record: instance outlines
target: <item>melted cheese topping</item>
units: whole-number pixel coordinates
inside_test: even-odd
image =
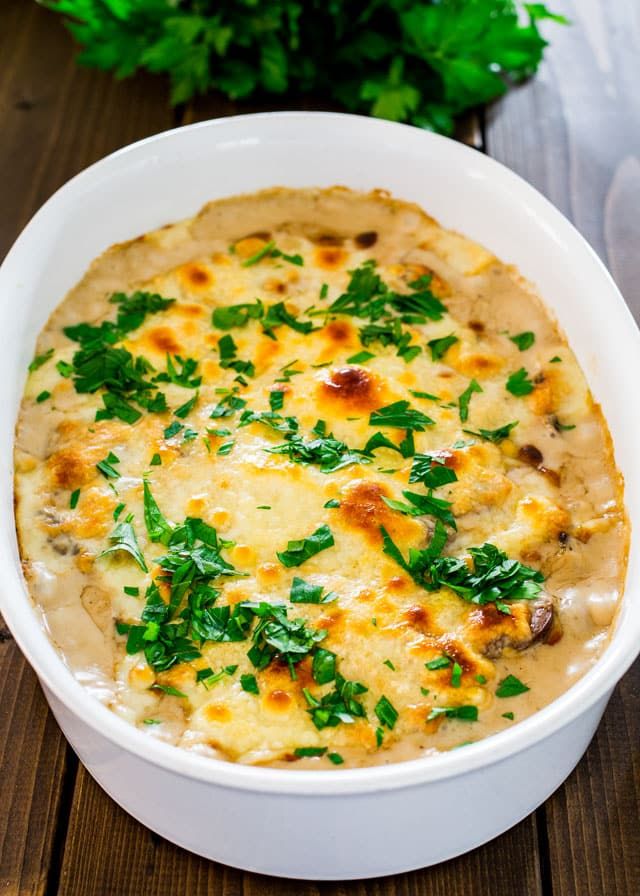
[[[277,190],[211,203],[195,219],[171,225],[105,252],[54,313],[37,345],[52,356],[29,375],[18,424],[16,454],[17,523],[27,581],[53,640],[80,680],[117,713],[155,736],[204,754],[250,763],[332,768],[326,757],[293,761],[299,748],[327,748],[352,765],[394,761],[487,736],[533,712],[581,677],[603,648],[623,583],[628,531],[608,432],[571,350],[528,283],[483,248],[441,227],[417,208],[379,194],[333,190]],[[165,517],[176,525],[189,516],[204,519],[228,543],[222,554],[243,576],[218,579],[218,606],[246,601],[287,602],[294,575],[337,595],[328,604],[290,604],[287,614],[327,633],[321,647],[336,653],[340,675],[364,683],[363,716],[319,730],[313,723],[305,690],[320,698],[334,687],[314,683],[310,657],[296,665],[296,677],[278,660],[258,671],[246,655],[252,641],[203,643],[200,658],[155,672],[140,652],[130,655],[113,622],[138,625],[145,599],[123,591],[150,586],[166,548],[149,540],[144,526],[143,483],[145,476]],[[458,531],[449,530],[445,554],[458,557],[486,541],[545,574],[542,600],[512,602],[510,614],[466,602],[447,588],[425,592],[382,548],[382,526],[405,556],[429,543],[434,518],[404,515],[386,504],[406,491],[413,459],[383,446],[372,457],[329,473],[267,450],[284,442],[283,434],[258,421],[239,427],[241,411],[211,419],[226,390],[234,390],[250,411],[269,411],[272,392],[284,392],[281,415],[295,418],[306,440],[319,418],[334,437],[359,450],[377,430],[399,445],[405,430],[369,425],[371,411],[404,400],[435,422],[414,433],[415,452],[435,454],[458,478],[434,493],[450,503]],[[66,325],[115,319],[112,293],[142,290],[176,299],[167,309],[149,315],[118,344],[163,372],[169,355],[196,359],[202,382],[197,390],[170,383],[160,385],[173,411],[198,395],[187,416],[144,412],[136,423],[95,419],[102,393],[79,393],[59,362],[71,364],[78,345],[63,334]],[[393,345],[367,345],[373,357],[359,363],[348,360],[363,350],[358,330],[369,321],[342,314],[313,316],[345,291],[352,271],[373,258],[383,282],[401,294],[423,274],[447,309],[438,320],[403,326],[421,352],[407,361]],[[214,309],[259,300],[315,324],[309,334],[281,324],[270,337],[257,319],[230,330],[240,359],[254,363],[253,377],[222,365],[218,345],[225,332],[211,325]],[[149,570],[144,573],[127,553],[103,555],[121,504],[130,515]],[[330,527],[335,544],[294,568],[283,567],[276,555],[323,525]],[[508,699],[496,697],[496,684],[509,673],[523,679],[530,691]],[[524,366],[534,387],[524,396],[506,390],[507,378]],[[432,713],[435,707],[477,706],[476,723]],[[470,434],[516,422],[508,437],[495,444]],[[383,695],[399,714],[393,728],[381,724],[375,709]],[[198,669],[237,667],[207,687],[195,679]],[[458,339],[435,361],[426,343],[453,334]],[[96,465],[113,451],[119,478],[106,479]],[[477,382],[464,423],[457,404],[473,378]],[[527,329],[536,340],[522,352],[510,337]],[[255,674],[259,694],[242,689],[241,675]],[[449,665],[429,670],[427,664],[445,655]],[[264,255],[271,240],[283,254]],[[152,686],[177,689],[182,698]]]

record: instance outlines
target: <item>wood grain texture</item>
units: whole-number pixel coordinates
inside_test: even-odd
[[[30,216],[62,183],[96,159],[126,143],[171,126],[174,118],[167,106],[162,83],[145,78],[126,85],[114,83],[110,76],[76,69],[73,61],[74,51],[71,40],[55,18],[34,3],[21,0],[1,0],[0,7],[0,116],[2,135],[0,142],[0,172],[3,200],[0,221],[0,258],[4,255]],[[65,829],[65,786],[72,786],[76,762],[43,699],[37,680],[3,624],[0,628],[0,892],[9,896],[53,893],[56,888],[58,839]]]
[[[640,214],[640,94],[637,89],[638,59],[640,55],[640,7],[635,0],[620,0],[604,5],[595,0],[556,1],[553,8],[566,14],[575,23],[570,29],[554,29],[551,50],[537,79],[509,96],[488,114],[486,140],[488,152],[528,179],[568,215],[608,265],[636,317],[640,321]],[[596,736],[583,761],[562,788],[548,802],[544,810],[548,835],[548,863],[553,896],[632,894],[640,893],[640,721],[638,711],[640,692],[640,663],[636,663],[616,690]]]
[[[176,896],[186,894],[193,896],[319,896],[479,896],[537,896],[541,893],[537,857],[537,837],[533,818],[528,819],[497,840],[462,857],[429,869],[377,880],[339,883],[319,883],[276,879],[223,867],[186,852],[145,829],[113,803],[85,771],[81,768],[69,828],[58,896]]]

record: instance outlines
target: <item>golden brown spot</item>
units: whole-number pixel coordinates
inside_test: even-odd
[[[213,281],[213,277],[209,271],[204,266],[194,263],[190,263],[181,266],[178,270],[179,277],[182,283],[187,289],[200,290],[204,289],[212,285]]]
[[[239,257],[244,260],[251,257],[264,248],[268,241],[260,237],[251,236],[240,240],[235,245],[235,254]]]
[[[212,520],[213,524],[216,528],[220,528],[224,527],[228,524],[230,519],[230,515],[228,511],[224,508],[215,508],[212,513]]]
[[[319,397],[341,407],[344,412],[366,410],[372,410],[381,406],[381,386],[375,374],[361,367],[350,366],[334,369],[324,374],[324,378],[319,387]]]
[[[499,356],[491,354],[471,353],[473,354],[460,355],[456,362],[451,363],[460,372],[472,377],[476,377],[480,378],[489,376],[499,372],[502,368],[504,364],[504,360]],[[453,355],[456,346],[452,346],[451,355]]]
[[[78,507],[78,512],[64,529],[72,532],[80,538],[105,537],[112,525],[112,513],[116,503],[112,494],[106,494],[98,488],[91,488],[82,494]]]
[[[273,278],[269,278],[263,285],[264,289],[270,292],[276,293],[282,295],[286,293],[288,288],[288,284],[279,279]]]
[[[274,689],[265,695],[264,702],[268,709],[281,712],[285,711],[289,708],[292,702],[292,698],[289,692],[281,689]]]
[[[274,563],[267,562],[262,564],[257,568],[256,574],[259,583],[265,585],[274,584],[278,582],[281,576],[281,567]]]
[[[336,510],[346,524],[362,532],[374,544],[380,544],[382,540],[380,529],[382,525],[396,538],[406,539],[422,534],[422,527],[417,521],[400,515],[391,510],[383,500],[383,497],[392,497],[384,485],[374,481],[361,479],[350,482],[342,491],[340,508]]]
[[[243,565],[249,564],[255,561],[255,551],[251,546],[239,544],[231,550],[231,559],[234,564]]]
[[[187,502],[186,511],[188,516],[195,517],[202,517],[206,504],[206,499],[202,496],[194,496]]]
[[[265,366],[282,351],[281,343],[264,337],[258,344],[254,354],[254,363],[259,370]]]
[[[393,591],[402,591],[408,584],[408,580],[405,576],[397,575],[389,579],[386,585],[387,589]]]
[[[53,482],[57,487],[74,490],[91,480],[95,474],[95,468],[88,464],[80,452],[71,448],[60,451],[50,456],[47,462]]]
[[[354,238],[354,242],[359,249],[366,249],[372,247],[377,242],[378,236],[377,232],[373,231],[368,231],[357,234]]]
[[[152,669],[145,663],[137,665],[130,670],[129,675],[129,684],[136,689],[147,689],[155,682],[155,675]]]
[[[151,348],[159,352],[176,354],[182,350],[181,344],[177,342],[174,332],[168,327],[161,326],[151,329],[146,333],[144,338]]]
[[[348,257],[348,253],[343,249],[338,246],[333,245],[331,246],[320,246],[314,250],[314,258],[316,266],[328,270],[334,270],[343,266]]]
[[[196,324],[193,320],[186,320],[182,325],[181,330],[183,335],[188,337],[195,336],[198,332],[198,328]]]
[[[464,672],[472,672],[476,667],[476,662],[470,654],[468,650],[464,645],[448,636],[443,636],[437,640],[442,648],[442,652],[459,664]]]
[[[229,710],[225,705],[218,703],[212,703],[204,707],[203,713],[207,721],[213,723],[228,723],[231,719],[231,714]]]
[[[313,622],[313,627],[319,630],[324,629],[335,630],[343,619],[344,613],[341,609],[336,607],[318,616]]]
[[[354,329],[349,322],[342,320],[334,320],[327,325],[322,332],[323,336],[336,343],[347,343],[351,342],[354,336]]]
[[[201,316],[205,313],[205,309],[201,305],[180,303],[174,306],[174,313],[178,314],[185,317],[196,317]]]
[[[425,607],[418,605],[411,605],[404,613],[404,617],[411,627],[423,632],[429,632],[431,629],[431,621],[429,613]]]
[[[468,327],[472,330],[477,333],[483,333],[485,330],[485,326],[482,322],[475,320],[470,320],[468,323]]]
[[[481,629],[490,629],[498,627],[503,628],[513,628],[515,624],[514,617],[500,613],[494,604],[490,603],[473,610],[468,617],[469,624],[472,628]]]

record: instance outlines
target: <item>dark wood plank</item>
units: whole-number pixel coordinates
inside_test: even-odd
[[[57,816],[62,792],[61,784],[67,767],[66,743],[48,710],[36,678],[26,664],[15,643],[0,620],[0,777],[0,892],[10,894],[44,894],[46,886],[54,839],[54,821]]]
[[[194,896],[321,896],[469,896],[476,893],[494,896],[535,896],[541,892],[537,861],[537,836],[532,817],[497,840],[465,856],[426,870],[366,882],[324,883],[280,880],[227,868],[190,854],[146,830],[112,802],[82,768],[71,818],[59,892],[59,896],[145,896],[173,896],[184,893]]]
[[[73,60],[74,50],[70,38],[53,16],[37,5],[19,0],[4,0],[0,5],[0,119],[3,125],[0,146],[0,175],[2,179],[3,211],[0,221],[0,258],[36,209],[60,184],[99,157],[128,142],[173,125],[173,115],[167,105],[164,84],[147,79],[116,85],[109,76],[76,69]],[[9,894],[43,894],[55,889],[57,836],[64,834],[65,800],[72,785],[76,762],[47,708],[36,678],[3,625],[0,629],[0,891]]]
[[[637,62],[640,51],[640,17],[636,0],[621,0],[605,5],[595,2],[556,0],[553,6],[573,19],[573,28],[553,30],[552,48],[538,79],[510,95],[489,113],[486,131],[487,151],[528,179],[570,217],[608,265],[634,313],[640,321],[640,267],[636,250],[640,242],[640,101],[636,86]],[[637,820],[640,803],[640,721],[637,708],[640,695],[640,663],[636,664],[617,688],[601,726],[585,758],[563,788],[548,801],[545,809],[549,841],[549,865],[554,896],[636,894],[640,887],[640,827]]]

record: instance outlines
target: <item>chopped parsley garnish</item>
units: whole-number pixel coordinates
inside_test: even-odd
[[[444,668],[448,668],[451,664],[451,659],[447,656],[443,654],[443,655],[425,663],[426,668],[431,671],[438,670]]]
[[[405,457],[413,456],[415,449],[412,437],[412,432],[408,430],[404,438],[399,444],[395,444],[381,432],[376,432],[370,437],[362,450],[362,454],[367,456],[372,455],[375,450],[382,447],[395,451]]]
[[[158,466],[162,464],[162,460],[160,454],[155,452],[150,461],[150,466]]]
[[[396,671],[396,667],[390,659],[383,660],[383,664],[393,671]]]
[[[514,421],[496,429],[490,430],[480,428],[478,431],[474,431],[465,429],[464,432],[471,435],[477,436],[487,441],[497,444],[506,439],[509,438],[511,431],[517,426],[519,421]]]
[[[40,355],[35,356],[27,368],[30,373],[37,370],[41,367],[52,357],[54,353],[54,349],[50,347],[47,351]]]
[[[327,509],[332,508],[336,508],[340,507],[340,501],[334,498],[329,500],[322,506]]]
[[[446,336],[430,340],[427,344],[430,349],[432,359],[434,362],[442,359],[450,347],[460,340],[453,333]]]
[[[309,628],[304,619],[289,619],[285,606],[261,602],[245,602],[241,606],[258,617],[258,622],[252,634],[253,644],[247,655],[257,669],[264,669],[277,657],[288,665],[292,679],[296,679],[295,665],[314,652],[315,648],[327,635],[326,630]]]
[[[366,718],[365,708],[357,698],[368,691],[367,687],[359,682],[346,680],[337,672],[333,690],[319,698],[311,694],[307,688],[303,689],[304,696],[310,708],[307,710],[316,728],[320,730],[326,727],[335,727],[341,723],[352,723],[358,718]]]
[[[238,396],[235,391],[236,387],[232,391],[222,390],[226,393],[221,399],[219,403],[215,406],[210,414],[210,419],[215,419],[232,416],[237,411],[246,407],[246,401]]]
[[[510,674],[500,681],[496,690],[496,696],[500,698],[506,698],[520,695],[530,690],[531,689],[515,676]]]
[[[477,674],[479,675],[474,676],[475,680],[480,684],[483,685],[487,683],[487,677],[481,674]]]
[[[434,489],[457,481],[458,477],[454,470],[445,465],[445,460],[437,455],[425,454],[416,454],[414,458],[409,478],[410,483],[421,482],[427,489]]]
[[[125,507],[125,503],[119,503],[114,509],[113,513],[113,517],[114,521],[117,521],[118,519]]]
[[[335,765],[339,765],[344,763],[344,759],[341,754],[336,752],[332,752],[327,755],[327,758]]]
[[[458,689],[461,685],[462,677],[462,668],[459,663],[454,661],[452,669],[451,678],[451,686]]]
[[[393,706],[386,696],[383,695],[376,704],[375,709],[375,713],[382,726],[392,730],[396,723],[399,715],[397,710]]]
[[[246,374],[251,377],[255,376],[255,367],[252,361],[244,361],[237,358],[237,347],[231,335],[227,333],[219,341],[217,346],[220,358],[219,362],[221,369],[232,369],[241,374]]]
[[[528,378],[528,374],[524,367],[511,374],[508,378],[505,386],[506,390],[515,396],[520,397],[530,394],[534,388],[534,383]]]
[[[123,590],[126,595],[133,596],[139,596],[140,591],[139,587],[135,586],[124,586]]]
[[[425,697],[429,695],[430,691],[430,690],[421,686],[420,689],[421,694]]]
[[[498,610],[506,614],[510,613],[507,601],[533,599],[539,594],[544,577],[542,573],[511,559],[491,543],[468,550],[474,565],[471,570],[464,558],[446,557],[439,556],[446,541],[446,534],[441,522],[437,521],[430,545],[425,549],[410,549],[409,560],[405,559],[385,529],[381,527],[383,538],[383,551],[407,571],[418,585],[430,591],[446,587],[466,601],[481,605],[493,602]]]
[[[283,409],[284,401],[284,397],[285,393],[281,390],[272,390],[269,394],[269,402],[270,408],[272,412],[277,412]]]
[[[438,396],[424,391],[414,390],[410,389],[409,392],[415,397],[431,401],[441,401],[441,398]]]
[[[392,509],[409,516],[417,516],[430,515],[441,521],[455,530],[457,526],[451,510],[451,502],[433,497],[431,494],[423,495],[404,490],[402,494],[409,503],[399,501],[382,496],[382,500]]]
[[[513,721],[515,717],[513,712],[506,712],[502,714],[503,719],[504,718]]]
[[[375,731],[376,740],[376,744],[378,748],[382,745],[384,737],[384,731],[382,727],[377,727]]]
[[[68,378],[72,376],[74,370],[73,365],[65,361],[61,360],[56,363],[56,369],[64,378]]]
[[[320,685],[328,683],[336,679],[336,654],[324,648],[318,647],[314,653],[312,665],[312,675],[315,682]]]
[[[576,428],[576,425],[569,425],[561,423],[557,416],[552,416],[552,423],[554,428],[557,432],[570,431]]]
[[[327,283],[323,283],[320,290],[319,294],[319,298],[323,300],[327,298],[329,289],[329,285]]]
[[[218,447],[217,451],[217,455],[225,456],[229,454],[232,450],[235,444],[235,440],[230,440],[223,443]]]
[[[431,721],[442,716],[468,721],[477,721],[478,717],[478,707],[474,705],[461,705],[452,707],[433,707],[427,717],[427,721]]]
[[[290,255],[283,252],[277,248],[274,241],[270,241],[254,254],[245,260],[240,264],[244,267],[253,266],[266,257],[275,258],[281,258],[290,263],[300,266],[304,265],[304,261],[301,255],[297,254]]]
[[[533,345],[535,341],[535,334],[530,331],[526,331],[509,337],[512,342],[518,347],[519,351],[525,351]]]
[[[322,756],[326,753],[328,748],[326,747],[302,747],[294,749],[294,755],[299,758],[312,757],[318,757]]]
[[[120,460],[114,453],[110,451],[106,458],[97,463],[96,467],[103,476],[108,479],[116,479],[120,477],[120,473],[115,469],[114,464],[119,464]]]
[[[249,673],[240,675],[240,683],[243,690],[248,693],[256,695],[259,695],[259,687],[255,675]]]
[[[275,248],[275,241],[269,241],[252,255],[241,262],[241,267],[247,267],[255,265],[264,258],[271,255],[272,252]]]
[[[41,403],[45,401],[51,397],[51,392],[48,390],[43,390],[37,395],[36,400],[37,403]]]
[[[258,320],[264,315],[264,305],[259,299],[252,303],[244,303],[236,305],[216,308],[213,313],[212,318],[213,325],[219,329],[226,330],[243,327],[247,324],[249,320]]]
[[[210,668],[202,669],[197,671],[196,676],[196,682],[201,684],[208,690],[216,683],[225,677],[233,675],[237,671],[238,665],[229,665],[215,672]]]
[[[473,394],[483,392],[482,388],[475,379],[472,379],[467,387],[458,399],[459,414],[461,422],[466,422],[468,419],[470,401]]]
[[[163,432],[164,439],[169,439],[177,434],[185,427],[180,423],[174,420]]]
[[[134,358],[130,352],[116,344],[141,325],[148,314],[156,313],[169,307],[176,300],[145,292],[136,292],[130,296],[120,293],[111,296],[110,301],[118,306],[116,321],[104,321],[98,326],[85,323],[64,327],[64,333],[68,338],[79,343],[81,347],[72,358],[73,380],[76,391],[80,393],[93,393],[102,389],[103,407],[96,412],[96,420],[118,418],[129,424],[135,423],[143,415],[131,402],[151,412],[163,412],[167,410],[166,400],[163,394],[157,391],[157,384],[145,378],[153,369],[151,364],[143,357]]]
[[[558,356],[556,355],[550,359],[549,363],[561,363],[562,361],[562,359]]]
[[[121,552],[128,553],[145,573],[149,571],[137,541],[137,538],[132,524],[133,516],[131,513],[124,521],[118,523],[109,537],[111,545],[99,555],[101,557],[109,554]]]
[[[197,391],[190,399],[174,411],[175,416],[181,419],[185,419],[194,408],[198,400],[199,394]]]
[[[308,559],[320,552],[334,545],[334,539],[330,529],[325,523],[316,530],[309,537],[297,540],[289,541],[286,550],[281,552],[276,552],[277,557],[284,566],[289,568],[299,566]]]
[[[272,411],[260,411],[244,410],[240,417],[239,426],[243,427],[255,422],[260,423],[278,432],[284,433],[286,437],[291,437],[297,432],[299,424],[296,418],[290,416],[284,417],[279,413]],[[279,450],[274,453],[281,453]],[[272,451],[274,449],[264,449]]]
[[[420,432],[424,431],[427,426],[434,425],[434,421],[420,411],[410,407],[410,403],[405,400],[401,400],[372,412],[369,419],[369,425],[374,426],[389,427],[410,430]]]
[[[362,364],[369,360],[373,359],[376,355],[366,350],[362,350],[346,359],[346,363],[351,364]]]
[[[71,493],[69,505],[71,509],[75,509],[78,503],[80,495],[80,489],[78,488]]]
[[[265,334],[275,339],[273,329],[282,325],[286,325],[295,331],[306,335],[315,329],[311,321],[302,321],[287,311],[284,302],[280,302],[267,307],[267,311],[262,320],[262,326]]]
[[[173,696],[182,698],[186,698],[188,696],[176,688],[172,686],[164,685],[156,683],[151,686],[151,690],[158,690],[163,692],[170,696]]]
[[[178,355],[174,355],[173,360],[168,353],[166,357],[167,370],[158,374],[153,378],[155,382],[162,382],[171,383],[186,388],[198,388],[201,384],[202,376],[194,376],[198,366],[198,361],[191,358],[184,359]]]
[[[290,601],[293,603],[309,603],[314,604],[327,603],[333,601],[336,596],[333,592],[329,592],[323,596],[324,586],[320,585],[313,585],[298,577],[294,577],[291,587],[290,594]]]
[[[287,441],[283,444],[264,449],[267,453],[287,455],[291,462],[302,464],[313,464],[318,466],[321,472],[327,474],[347,466],[360,463],[370,463],[369,458],[363,457],[363,453],[351,449],[343,442],[336,439],[331,435],[306,441],[298,433],[292,433],[287,436]]]
[[[146,718],[143,720],[143,724],[148,725],[156,725],[161,724],[161,720],[150,718]]]

